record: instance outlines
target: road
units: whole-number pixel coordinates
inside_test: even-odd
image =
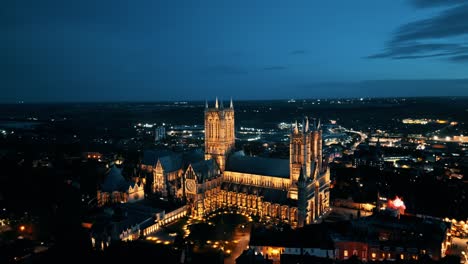
[[[237,259],[247,247],[249,243],[250,239],[250,236],[251,224],[247,224],[244,228],[239,227],[235,229],[235,231],[233,235],[233,240],[238,241],[238,242],[235,247],[235,248],[232,249],[232,253],[229,257],[225,258],[224,263],[227,264],[235,264],[236,257]]]
[[[352,148],[352,150],[355,150],[359,144],[360,144],[366,140],[367,136],[367,135],[359,131],[350,130],[345,128],[344,127],[345,131],[345,132],[350,133],[354,133],[359,135],[360,136],[360,140],[355,143]]]

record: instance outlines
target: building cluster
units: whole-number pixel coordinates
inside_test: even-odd
[[[322,263],[324,259],[337,260],[346,260],[353,257],[363,261],[389,261],[416,260],[426,257],[436,260],[443,258],[446,254],[449,245],[450,237],[449,233],[450,224],[441,220],[405,215],[393,214],[388,211],[383,211],[373,215],[353,220],[330,223],[326,222],[307,226],[295,230],[279,231],[258,227],[253,229],[249,246],[249,250],[245,251],[243,255],[247,255],[251,252],[275,263],[289,263],[288,260],[293,259],[300,262],[317,258],[322,260],[313,263]],[[240,257],[238,263],[250,263],[241,261],[246,257]]]
[[[205,115],[205,151],[197,150],[176,153],[168,150],[146,150],[141,161],[129,181],[122,176],[121,164],[113,164],[109,167],[106,177],[97,192],[97,206],[102,207],[109,205],[121,207],[125,204],[123,211],[129,214],[144,215],[136,218],[125,215],[119,225],[106,223],[107,229],[113,226],[113,233],[104,232],[105,228],[95,232],[94,243],[101,247],[113,239],[130,240],[157,230],[160,226],[187,214],[200,219],[212,212],[221,208],[234,208],[241,213],[254,215],[265,221],[289,223],[292,227],[301,227],[315,222],[329,208],[329,171],[322,153],[322,135],[320,123],[309,124],[308,118],[304,118],[301,130],[297,122],[291,131],[290,150],[290,159],[275,159],[247,156],[241,151],[235,152],[235,134],[234,109],[232,100],[229,107],[225,108],[216,100],[215,106],[210,108],[206,104]],[[178,212],[176,217],[168,218],[151,209],[143,210],[143,214],[139,213],[147,196],[159,197],[163,200],[180,201],[183,209],[172,209]],[[89,154],[93,159],[95,154]]]
[[[191,207],[191,216],[200,218],[212,211],[224,207],[237,207],[241,212],[256,215],[262,218],[273,219],[289,223],[294,226],[300,226],[314,222],[324,211],[329,205],[329,173],[322,155],[322,144],[320,124],[309,125],[308,120],[304,119],[301,131],[297,124],[291,132],[290,152],[290,160],[246,156],[242,151],[235,152],[235,135],[234,110],[232,102],[228,108],[224,108],[216,100],[215,107],[211,108],[207,105],[205,111],[205,151],[203,159],[194,151],[193,153],[147,152],[140,167],[151,179],[147,181],[151,186],[151,191],[165,197],[185,199]]]
[[[97,200],[98,206],[103,206],[109,204],[132,202],[144,199],[144,182],[134,181],[126,181],[122,175],[121,167],[119,169],[116,165],[112,165],[108,172],[104,182],[101,187],[97,192]]]

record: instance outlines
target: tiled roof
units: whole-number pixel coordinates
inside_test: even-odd
[[[216,162],[212,159],[208,160],[204,160],[192,164],[193,171],[194,170],[198,177],[199,182],[201,182],[205,179],[208,179],[217,176],[219,170]]]
[[[110,170],[101,186],[101,190],[104,192],[122,191],[126,191],[130,185],[129,184],[124,178],[121,173],[121,169],[115,166],[115,165],[110,168]]]
[[[269,176],[285,178],[289,178],[290,176],[289,159],[279,159],[271,158],[255,157],[247,156],[240,154],[236,153],[236,154],[229,156],[226,167],[226,171],[230,171],[237,172],[253,174]]]

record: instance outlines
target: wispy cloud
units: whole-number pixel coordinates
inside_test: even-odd
[[[464,36],[468,35],[468,1],[454,0],[449,0],[445,1],[439,0],[412,0],[414,6],[423,8],[426,7],[432,7],[444,5],[456,5],[441,11],[440,13],[430,18],[408,23],[399,27],[395,32],[390,41],[388,41],[383,52],[367,56],[369,58],[416,59],[434,57],[441,57],[451,61],[462,62],[466,62],[465,56],[468,56],[468,46],[465,42],[458,40],[460,36]]]
[[[263,70],[271,70],[269,71],[284,70],[288,68],[284,66],[271,66],[269,67],[264,67]]]
[[[454,56],[450,57],[450,60],[457,62],[468,62],[468,54],[464,54],[466,55],[462,55]]]

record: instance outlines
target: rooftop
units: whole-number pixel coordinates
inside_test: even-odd
[[[226,166],[226,171],[238,172],[243,173],[270,176],[284,178],[289,178],[290,176],[289,159],[282,159],[270,158],[256,157],[246,156],[241,152],[236,152],[228,158]]]
[[[319,224],[316,224],[293,230],[276,231],[260,227],[253,229],[251,234],[250,245],[255,246],[273,246],[293,248],[307,248],[334,249],[333,242],[328,234],[328,230],[325,225]]]

